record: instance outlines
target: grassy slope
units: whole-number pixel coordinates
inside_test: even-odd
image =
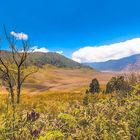
[[[72,59],[66,57],[60,54],[53,52],[44,53],[42,52],[33,52],[35,53],[30,53],[27,58],[28,65],[29,64],[33,64],[34,66],[34,64],[40,67],[45,66],[43,65],[50,64],[58,67],[71,68],[90,68],[92,67],[86,66],[84,65],[72,60]],[[11,61],[13,60],[12,53],[8,51],[4,51],[4,49],[1,54],[1,57],[2,55],[3,59],[7,59],[7,57],[9,62],[9,60]],[[17,55],[17,59],[19,58]]]
[[[28,58],[29,62],[30,62],[39,66],[43,66],[47,64],[49,64],[60,67],[71,68],[87,68],[87,66],[84,66],[84,65],[74,61],[73,60],[66,57],[57,53],[52,52],[44,53],[40,52],[37,52],[30,54]]]
[[[80,92],[83,88],[88,86],[90,82],[93,78],[97,78],[103,86],[114,74],[112,73],[103,73],[97,72],[91,69],[84,68],[76,69],[60,68],[48,65],[47,65],[29,78],[26,82],[25,87],[31,90],[30,91],[30,92],[35,93],[43,92],[48,90],[51,91],[71,91]]]

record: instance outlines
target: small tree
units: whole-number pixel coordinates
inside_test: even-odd
[[[118,76],[116,77],[112,77],[110,81],[107,83],[106,88],[106,93],[111,93],[117,91],[126,91],[126,92],[130,90],[130,87],[127,81],[126,82],[124,76]]]
[[[4,30],[6,38],[6,39],[9,45],[9,47],[8,51],[4,51],[0,50],[0,77],[2,81],[2,84],[7,90],[10,94],[12,105],[16,104],[15,103],[15,93],[16,95],[16,101],[18,105],[20,101],[21,89],[22,86],[27,77],[31,75],[33,73],[37,71],[37,69],[32,69],[31,71],[28,67],[27,60],[29,53],[30,49],[30,45],[28,40],[24,40],[22,37],[23,34],[21,32],[20,37],[20,39],[14,38],[16,37],[11,34],[8,34],[5,27],[4,26]]]
[[[100,91],[100,85],[97,79],[95,79],[97,78],[93,79],[89,86],[89,92],[92,93],[99,93]]]

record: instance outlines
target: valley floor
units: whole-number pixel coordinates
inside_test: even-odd
[[[79,90],[84,87],[87,87],[93,78],[97,78],[99,81],[101,85],[105,85],[109,79],[113,76],[117,75],[119,73],[107,72],[98,72],[94,70],[90,69],[66,69],[62,68],[50,67],[47,66],[42,69],[41,69],[31,77],[28,79],[24,86],[25,88],[29,89],[29,92],[32,93],[38,93],[43,92],[48,90],[51,91],[75,91]]]

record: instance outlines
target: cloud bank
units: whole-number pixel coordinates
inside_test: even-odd
[[[140,53],[140,38],[136,38],[122,42],[108,45],[98,46],[88,46],[81,48],[73,53],[72,55],[72,59],[76,61],[81,63],[88,62],[102,62],[110,60],[116,60],[125,57]]]
[[[27,40],[28,39],[28,35],[22,32],[21,33],[17,33],[13,31],[12,30],[10,34],[16,38],[18,40]]]

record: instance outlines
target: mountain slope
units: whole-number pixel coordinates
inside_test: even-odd
[[[54,52],[42,53],[44,52],[33,52],[35,53],[30,53],[28,57],[28,63],[30,64],[34,64],[40,67],[44,65],[49,64],[59,67],[72,68],[91,68],[88,66],[86,66],[77,62],[74,61],[64,56]],[[1,55],[2,57],[6,57],[10,59],[11,60],[12,60],[12,56],[11,52],[7,51],[1,51]]]
[[[98,70],[103,71],[139,71],[140,69],[140,54],[136,54],[138,55],[134,55],[127,57],[117,60],[111,60],[104,62],[88,63],[85,64],[92,67],[93,67]]]
[[[49,64],[54,65],[60,67],[76,68],[88,67],[86,66],[84,66],[84,65],[74,61],[64,56],[57,53],[52,52],[44,53],[40,52],[36,52],[31,54],[30,54],[28,59],[29,59],[30,62],[35,63],[39,66],[46,65],[44,64]]]

